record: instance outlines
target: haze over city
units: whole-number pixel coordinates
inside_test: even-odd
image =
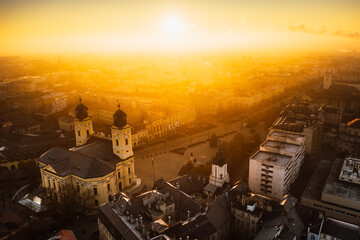
[[[253,1],[224,1],[214,0],[205,2],[201,1],[119,1],[115,0],[99,1],[94,0],[88,1],[79,0],[71,1],[50,1],[36,0],[32,1],[18,0],[5,0],[0,3],[1,22],[0,27],[2,42],[0,50],[2,55],[24,54],[71,53],[84,53],[144,52],[159,53],[189,51],[250,50],[255,51],[282,50],[301,51],[305,50],[318,51],[358,51],[360,36],[360,18],[358,14],[360,4],[358,0],[282,1],[278,0],[272,1],[259,0]]]
[[[225,240],[229,239],[264,240],[312,240],[329,239],[360,240],[360,0],[252,0],[210,0],[206,1],[174,0],[0,0],[0,239],[135,240]]]

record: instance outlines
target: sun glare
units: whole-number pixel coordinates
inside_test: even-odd
[[[183,22],[179,18],[175,16],[171,16],[166,18],[163,23],[164,31],[165,29],[166,34],[171,35],[177,35],[181,33],[185,28],[185,26]]]

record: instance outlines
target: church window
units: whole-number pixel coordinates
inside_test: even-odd
[[[78,136],[80,136],[80,131],[78,129]]]
[[[93,188],[94,194],[95,195],[99,194],[98,193],[97,188]]]
[[[98,204],[98,200],[95,199],[95,206],[98,206],[99,202]]]
[[[120,174],[120,170],[118,173],[118,177],[119,179],[121,175]]]
[[[76,187],[78,192],[80,192],[80,187],[78,183]]]
[[[89,137],[90,133],[89,135],[89,130],[87,130],[87,137]]]
[[[126,137],[125,141],[125,145],[128,145],[128,139]]]
[[[119,142],[117,138],[116,141],[116,145],[119,146]]]
[[[48,181],[48,186],[51,187],[51,184],[49,178]]]
[[[132,173],[131,172],[131,168],[129,166],[128,168],[128,174]]]
[[[129,178],[129,184],[131,184],[131,178]]]
[[[108,182],[107,187],[108,191],[110,191],[110,184]]]

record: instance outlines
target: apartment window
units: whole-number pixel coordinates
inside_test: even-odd
[[[87,130],[87,137],[89,137],[90,133],[89,135],[89,130]]]
[[[121,175],[120,174],[120,170],[118,173],[118,177],[119,179]]]
[[[78,136],[80,136],[80,131],[78,129]]]
[[[129,184],[131,184],[131,178],[129,178]]]
[[[98,206],[99,205],[98,200],[95,199],[95,206]]]
[[[108,191],[110,191],[110,184],[108,182],[107,187]]]
[[[116,146],[119,146],[119,142],[117,138],[116,141]]]
[[[129,166],[128,168],[128,174],[132,173],[131,172],[131,168]]]
[[[97,189],[98,188],[93,188],[94,194],[95,195],[97,195],[98,194]]]
[[[125,139],[125,145],[128,145],[128,139]]]

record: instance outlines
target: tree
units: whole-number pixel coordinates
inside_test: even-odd
[[[62,184],[57,191],[52,188],[44,188],[43,190],[45,194],[44,202],[47,207],[54,209],[59,213],[63,215],[67,218],[74,218],[77,212],[85,213],[92,205],[94,197],[91,190],[87,189],[83,190],[78,189],[73,183],[69,182],[68,183]]]
[[[216,148],[218,145],[218,137],[214,134],[216,133],[213,133],[210,138],[209,143],[209,147],[212,148]]]

